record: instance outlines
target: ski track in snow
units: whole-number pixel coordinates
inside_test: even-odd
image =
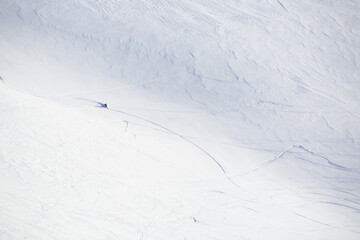
[[[82,100],[87,100],[91,102],[97,103],[99,106],[108,110],[120,113],[129,116],[142,120],[156,126],[161,128],[181,138],[187,142],[194,146],[208,156],[211,160],[215,162],[216,164],[221,170],[226,177],[231,183],[237,187],[239,187],[237,183],[236,183],[230,178],[225,170],[218,160],[213,157],[210,153],[194,142],[190,140],[184,136],[178,133],[177,133],[170,129],[155,122],[141,117],[130,113],[115,109],[109,108],[105,108],[104,104],[100,102],[88,99],[84,99]]]
[[[277,1],[278,3],[286,12],[287,10],[282,3],[278,0]]]
[[[264,162],[247,170],[240,173],[233,177],[237,177],[250,173],[268,165],[269,165],[282,158],[285,154],[292,153],[291,151],[295,149],[299,149],[314,156],[319,157],[325,160],[329,165],[322,164],[320,163],[316,163],[312,161],[304,159],[304,158],[297,157],[297,159],[299,159],[303,161],[307,161],[321,166],[334,168],[335,169],[345,171],[352,172],[360,174],[360,171],[344,167],[333,163],[327,158],[317,154],[313,152],[302,146],[298,146],[294,145],[287,149],[282,152],[278,155],[272,159]]]

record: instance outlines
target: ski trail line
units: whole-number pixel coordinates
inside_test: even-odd
[[[278,0],[277,1],[278,3],[286,12],[287,10],[283,4]]]
[[[230,178],[225,170],[219,162],[208,152],[200,146],[182,135],[174,131],[155,122],[141,117],[130,113],[124,112],[119,110],[113,109],[108,108],[108,110],[116,112],[133,117],[147,122],[163,129],[181,138],[191,144],[197,148],[205,154],[216,163],[216,164],[221,170],[229,181],[234,185],[237,187],[239,187],[240,186],[236,183]],[[102,103],[98,102],[96,103],[98,103],[102,105]]]
[[[293,145],[282,152],[278,155],[272,159],[266,161],[255,166],[240,173],[234,176],[237,177],[238,177],[249,173],[255,171],[260,168],[268,165],[272,163],[277,160],[281,159],[284,155],[290,152],[294,149],[298,149],[304,152],[323,159],[327,161],[327,163],[331,166],[327,166],[327,167],[331,167],[339,170],[352,172],[356,173],[360,173],[359,172],[353,169],[344,167],[340,165],[336,164],[332,162],[327,158],[318,154],[315,153],[300,145]]]
[[[275,161],[279,159],[284,155],[293,149],[297,147],[295,146],[293,146],[288,148],[272,159],[266,161],[253,167],[238,174],[234,177],[238,177],[254,171],[260,168],[270,164]]]

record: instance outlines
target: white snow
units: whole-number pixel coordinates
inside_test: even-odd
[[[254,1],[246,0],[172,0],[71,0],[53,1],[0,0],[0,239],[227,239],[360,239],[360,96],[357,91],[360,87],[360,6],[359,1],[281,0]]]

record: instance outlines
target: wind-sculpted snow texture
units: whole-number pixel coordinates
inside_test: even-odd
[[[68,0],[56,1],[0,0],[0,239],[188,239],[235,239],[360,239],[360,79],[360,1],[320,0],[260,0],[256,1],[218,0]]]

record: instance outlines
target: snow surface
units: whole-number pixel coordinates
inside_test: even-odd
[[[360,239],[360,94],[360,2],[356,0],[302,0],[298,1],[280,0],[206,0],[67,0],[55,1],[0,0],[0,239],[264,239]]]

